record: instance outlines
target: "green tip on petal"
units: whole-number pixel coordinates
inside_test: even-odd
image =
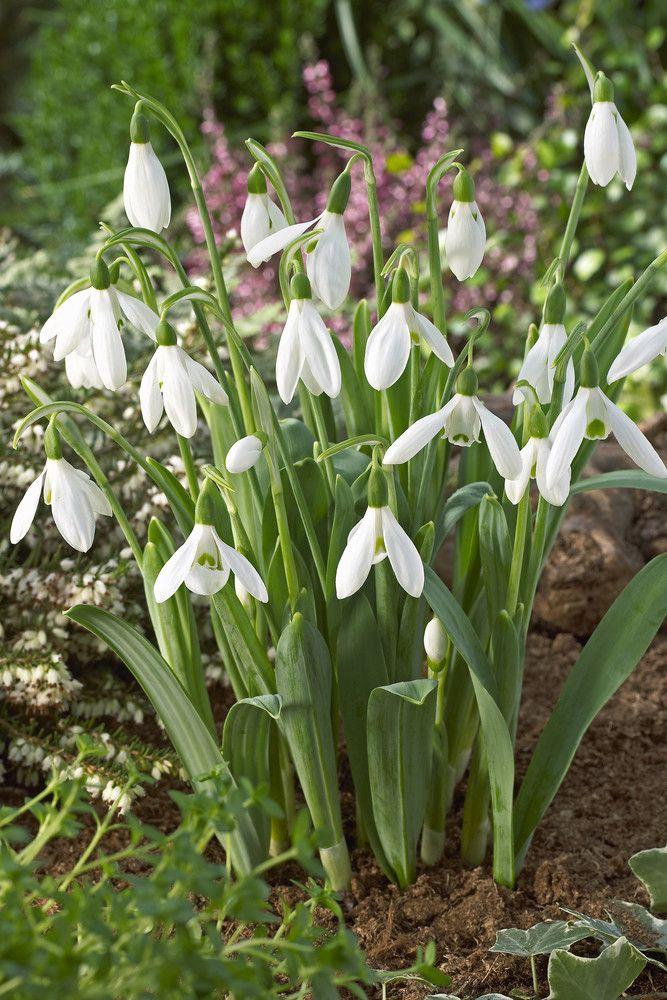
[[[465,396],[473,396],[477,394],[478,386],[478,378],[472,366],[468,366],[462,370],[457,379],[456,388],[458,394]]]
[[[135,109],[131,119],[130,128],[130,137],[132,142],[140,144],[145,144],[150,142],[150,129],[147,117],[139,110]]]
[[[599,370],[597,361],[595,355],[586,340],[585,347],[581,358],[580,367],[580,385],[584,388],[594,388],[599,386]]]
[[[613,102],[614,98],[614,88],[612,83],[601,70],[596,77],[593,92],[593,102]]]
[[[544,313],[544,323],[551,325],[558,325],[563,323],[565,316],[567,302],[564,288],[561,282],[555,282],[551,287],[547,295]]]
[[[90,267],[90,280],[92,287],[98,290],[103,290],[109,288],[111,281],[110,272],[102,256],[95,258]]]
[[[312,298],[312,292],[310,282],[307,276],[303,273],[297,273],[292,277],[290,285],[290,294],[292,299],[302,300]]]
[[[264,173],[259,164],[255,163],[248,175],[247,182],[247,189],[249,194],[255,194],[259,195],[267,193],[267,185]]]
[[[401,267],[395,272],[392,287],[392,302],[402,304],[410,302],[410,281],[406,270]]]
[[[327,203],[327,211],[333,213],[342,215],[347,207],[351,189],[351,180],[349,172],[345,171],[335,180],[332,186]]]
[[[51,417],[44,435],[44,448],[47,458],[53,460],[58,460],[62,459],[62,451],[59,434],[57,430],[54,417]]]
[[[177,343],[177,335],[175,330],[171,324],[166,319],[162,319],[158,325],[156,332],[156,341],[159,346],[175,346]]]
[[[461,167],[453,183],[453,194],[454,200],[461,202],[473,202],[475,199],[475,185],[468,171]]]

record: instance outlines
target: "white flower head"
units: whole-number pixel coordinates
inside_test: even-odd
[[[493,462],[501,476],[506,479],[515,479],[521,474],[521,459],[518,446],[509,427],[486,407],[477,396],[477,379],[472,367],[462,370],[457,382],[457,391],[441,409],[418,420],[393,442],[384,456],[383,465],[401,464],[411,459],[434,438],[441,433],[452,444],[467,447],[479,441],[482,432]]]
[[[345,170],[333,184],[325,211],[320,218],[317,228],[323,231],[318,234],[313,249],[307,248],[307,272],[314,294],[330,309],[337,309],[343,302],[348,294],[351,278],[351,268],[350,251],[346,234],[343,214],[348,202],[350,191],[350,174]]]
[[[387,488],[384,473],[378,468],[373,467],[369,481],[368,500],[369,505],[364,516],[350,532],[336,571],[336,594],[341,600],[354,594],[363,586],[372,566],[387,558],[400,586],[413,597],[420,597],[424,586],[424,568],[422,559],[414,543],[400,525],[387,503]]]
[[[135,110],[131,120],[130,132],[131,140],[127,165],[125,171],[123,192],[125,212],[132,226],[147,229],[158,234],[169,225],[171,214],[171,203],[169,187],[165,172],[150,142],[148,121],[140,110]]]
[[[26,535],[34,520],[41,493],[46,504],[50,505],[56,526],[67,543],[80,552],[87,552],[92,545],[95,531],[95,520],[97,515],[109,516],[112,512],[108,501],[101,489],[91,480],[87,473],[75,468],[63,458],[58,433],[52,423],[46,430],[44,442],[47,457],[44,469],[28,488],[15,512],[10,531],[10,540],[14,545]]]
[[[241,220],[241,239],[247,255],[259,243],[271,235],[287,227],[287,221],[282,211],[268,195],[265,176],[259,164],[255,164],[248,175],[248,193]]]
[[[91,267],[91,287],[75,292],[56,308],[44,325],[40,334],[41,344],[55,339],[54,360],[59,361],[65,358],[67,375],[74,387],[103,385],[111,391],[121,388],[127,378],[127,366],[121,332],[124,316],[131,324],[154,340],[159,318],[144,302],[119,290],[111,284],[109,270],[102,258],[97,258]],[[87,360],[93,359],[86,373]],[[74,352],[75,356],[68,364],[67,360]]]
[[[336,398],[340,394],[342,382],[340,364],[332,337],[312,301],[310,282],[304,274],[297,274],[292,279],[291,292],[292,297],[285,326],[280,336],[276,362],[276,382],[279,394],[284,403],[292,401],[299,379],[316,396],[323,392],[331,398]]]
[[[314,218],[305,222],[295,223],[273,232],[255,244],[247,254],[247,261],[256,268],[267,261],[275,254],[281,252],[293,241],[313,227],[321,220],[322,212]]]
[[[657,324],[648,328],[624,346],[610,367],[606,380],[611,383],[629,375],[650,362],[660,355],[667,355],[667,316]]]
[[[187,439],[194,435],[197,423],[196,399],[195,390],[213,403],[225,405],[229,402],[226,392],[207,368],[195,361],[178,345],[175,330],[166,320],[161,320],[157,332],[157,348],[142,378],[140,389],[140,402],[143,419],[150,433],[154,431],[162,416],[163,408],[176,432]]]
[[[565,293],[561,282],[555,282],[550,289],[546,300],[544,312],[544,321],[536,341],[526,354],[519,373],[518,382],[525,381],[534,389],[540,404],[551,403],[556,371],[553,363],[568,339],[563,321],[565,316],[566,306]],[[566,377],[563,390],[563,404],[567,403],[572,397],[575,381],[574,365],[570,358],[566,368]],[[514,390],[513,402],[517,405],[523,400],[523,393],[520,387]]]
[[[447,633],[440,619],[435,615],[428,623],[425,628],[423,640],[424,648],[428,660],[433,664],[440,664],[444,659],[447,652],[448,644],[448,638]]]
[[[584,140],[584,151],[586,167],[591,178],[595,184],[606,187],[617,173],[630,191],[636,175],[636,155],[632,137],[614,102],[613,85],[603,73],[598,73],[594,85],[592,109],[586,126]]]
[[[562,506],[569,495],[570,479],[569,471],[551,487],[547,483],[546,471],[551,449],[552,440],[549,435],[546,418],[541,408],[536,405],[530,419],[530,438],[521,450],[521,470],[519,476],[505,481],[505,487],[508,498],[512,504],[518,504],[528,488],[531,479],[535,479],[539,492],[547,502],[555,506]]]
[[[394,277],[392,288],[392,302],[384,315],[371,331],[366,346],[364,369],[369,384],[378,391],[389,388],[400,378],[406,367],[412,345],[423,339],[439,359],[449,367],[453,366],[454,358],[450,347],[442,334],[433,323],[415,309],[410,302],[410,285],[407,273],[403,268],[399,268]]]
[[[486,233],[484,221],[475,199],[475,185],[467,171],[459,167],[459,172],[454,182],[453,189],[454,199],[450,209],[445,239],[445,247],[448,266],[458,280],[463,281],[475,275],[482,262],[486,243]]]
[[[582,356],[581,367],[581,385],[573,400],[562,410],[552,429],[552,446],[546,471],[547,486],[552,490],[567,477],[569,483],[571,465],[584,439],[593,440],[606,438],[612,431],[620,446],[635,463],[648,474],[667,479],[667,468],[657,452],[633,421],[603,393],[599,386],[599,379],[596,360],[590,348],[586,347]]]
[[[268,594],[262,579],[247,558],[231,546],[222,541],[215,526],[221,497],[217,489],[208,478],[202,488],[196,505],[195,524],[189,536],[168,560],[160,571],[154,585],[155,600],[160,604],[172,597],[183,583],[193,593],[208,596],[215,594],[226,584],[231,571],[239,585],[259,601],[268,602]]]
[[[264,445],[262,441],[258,436],[253,434],[242,438],[236,441],[230,448],[227,453],[225,460],[225,464],[227,471],[233,474],[243,473],[253,467],[258,461],[263,449]]]

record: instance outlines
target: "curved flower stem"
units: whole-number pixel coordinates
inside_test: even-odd
[[[382,275],[383,267],[383,260],[382,239],[379,206],[377,194],[377,184],[373,167],[372,159],[369,154],[368,157],[364,157],[364,177],[366,185],[372,246],[374,277],[376,296],[376,305],[378,318],[380,317],[382,297],[384,286]]]
[[[442,277],[442,264],[439,243],[439,223],[436,196],[438,184],[444,175],[453,165],[464,150],[456,149],[446,154],[437,161],[429,172],[426,184],[426,209],[430,284],[434,324],[446,336],[446,313],[444,299],[444,289]]]
[[[575,236],[580,215],[587,189],[589,177],[585,162],[581,168],[568,218],[559,253],[559,261],[562,272],[566,271],[569,261],[572,246]]]

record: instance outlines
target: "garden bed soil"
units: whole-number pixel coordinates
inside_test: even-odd
[[[627,859],[636,851],[665,844],[667,827],[667,636],[662,632],[629,679],[590,727],[559,793],[536,834],[515,892],[494,885],[489,865],[470,870],[463,867],[457,853],[464,788],[459,789],[448,827],[446,855],[434,869],[420,868],[416,883],[403,892],[389,883],[366,851],[352,849],[353,877],[350,891],[343,901],[348,926],[356,933],[372,967],[400,969],[414,960],[417,948],[435,940],[439,965],[452,977],[451,992],[464,998],[495,991],[531,994],[531,974],[528,960],[488,953],[498,929],[514,926],[526,928],[543,919],[563,917],[562,906],[603,918],[615,898],[648,903],[648,897],[627,866]],[[583,643],[620,590],[643,563],[667,547],[667,496],[617,490],[587,494],[574,499],[538,594],[534,627],[529,637],[525,689],[518,734],[518,769],[520,777],[564,680]],[[137,804],[140,818],[169,832],[176,825],[179,813],[168,794],[170,786],[164,781]],[[74,840],[51,843],[44,857],[44,865],[55,874],[68,870],[89,835],[83,834]],[[273,898],[298,899],[299,891],[290,880],[303,876],[296,867],[272,873]],[[667,989],[667,975],[651,968],[634,985],[627,995],[646,995]],[[599,447],[591,473],[624,466],[617,449],[606,443]],[[390,985],[387,995],[392,1000],[420,1000],[430,991],[412,984]],[[353,845],[353,795],[344,764],[342,780],[346,830]],[[667,449],[667,418],[662,417],[649,428],[650,436],[663,455]],[[216,688],[216,715],[222,717],[230,701],[227,690]],[[142,726],[142,739],[165,740],[152,722]],[[543,996],[547,993],[545,957],[537,959]],[[597,948],[584,942],[573,949],[580,954],[596,954]]]

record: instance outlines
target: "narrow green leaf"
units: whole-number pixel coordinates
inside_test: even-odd
[[[608,611],[585,646],[566,680],[555,708],[540,737],[518,795],[515,810],[515,843],[517,860],[522,862],[534,831],[557,793],[586,730],[601,709],[628,677],[645,652],[660,627],[667,611],[667,554],[661,554],[646,565],[625,588]]]
[[[204,776],[216,770],[234,783],[228,765],[182,686],[154,647],[132,626],[106,611],[92,606],[78,605],[65,612],[67,616],[104,641],[115,654],[124,662],[144,691],[155,709],[194,788],[216,794],[216,784]],[[237,828],[231,835],[233,863],[239,872],[247,873],[263,859],[261,848],[256,832],[248,816],[241,813],[237,819]]]
[[[570,493],[574,494],[601,489],[615,489],[620,488],[641,489],[659,493],[667,493],[667,479],[653,476],[639,469],[619,470],[581,479],[572,485]]]
[[[445,538],[467,511],[481,502],[485,496],[493,492],[490,485],[485,482],[472,482],[456,490],[449,498],[444,506],[437,524],[434,549],[437,553]]]
[[[504,510],[495,495],[486,495],[478,507],[478,533],[480,554],[489,622],[491,626],[505,606],[512,551],[508,528]]]

